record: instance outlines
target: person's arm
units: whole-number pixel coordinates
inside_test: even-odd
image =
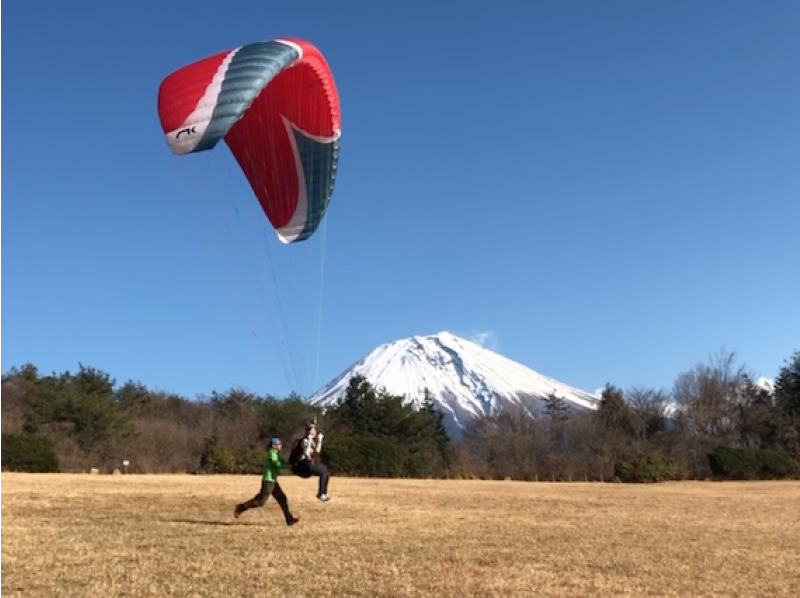
[[[271,451],[270,452],[269,458],[276,467],[276,469],[291,469],[291,465],[283,459],[277,450]]]
[[[314,448],[311,441],[308,437],[304,437],[302,441],[303,455],[305,459],[309,460],[313,457]]]

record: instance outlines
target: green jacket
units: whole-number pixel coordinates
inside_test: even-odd
[[[291,465],[281,457],[277,449],[271,448],[265,453],[264,462],[264,469],[263,480],[269,482],[275,481],[281,469],[290,469]]]

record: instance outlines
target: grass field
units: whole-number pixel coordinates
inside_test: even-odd
[[[384,480],[331,479],[331,503],[317,502],[315,481],[287,476],[280,478],[300,523],[287,527],[274,500],[233,520],[233,506],[257,492],[258,476],[140,476],[42,475],[2,473],[2,595],[100,597],[131,596],[297,597],[480,596],[747,596],[800,596],[800,482],[714,483],[674,483],[655,485],[532,483],[494,481]]]

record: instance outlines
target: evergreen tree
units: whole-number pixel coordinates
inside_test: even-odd
[[[615,386],[607,384],[602,392],[600,404],[596,414],[596,418],[604,431],[612,433],[617,433],[624,437],[633,438],[637,436],[638,427],[635,415],[625,400],[623,391]]]
[[[157,416],[161,404],[160,397],[154,393],[151,393],[145,385],[139,382],[129,380],[118,389],[115,393],[115,401],[120,408],[127,413],[144,416]]]
[[[775,394],[778,406],[787,416],[800,416],[800,351],[795,351],[780,370],[775,382]]]
[[[273,435],[277,435],[285,440],[286,444],[291,445],[290,439],[303,432],[307,422],[318,420],[322,411],[317,407],[311,405],[304,401],[297,394],[292,394],[285,398],[281,399],[268,395],[260,404],[257,418],[259,439],[265,440]]]
[[[429,436],[433,439],[439,459],[444,467],[448,468],[452,460],[452,455],[451,440],[447,431],[444,425],[444,414],[436,409],[435,403],[432,395],[427,387],[425,387],[423,396],[422,411],[425,415],[428,424]]]
[[[610,384],[606,384],[602,392],[600,404],[595,412],[590,415],[597,432],[593,449],[594,454],[598,461],[603,464],[604,469],[609,466],[613,469],[618,461],[632,457],[635,452],[634,445],[639,428],[635,415],[627,403],[622,390]]]
[[[102,443],[115,437],[124,437],[131,432],[127,418],[117,407],[113,390],[113,382],[107,374],[81,365],[78,373],[74,375],[69,372],[45,377],[38,380],[32,394],[28,409],[25,415],[25,432],[36,433],[44,425],[53,424],[65,430],[76,439],[80,447],[87,451],[94,449]]]
[[[545,411],[555,426],[562,424],[568,420],[570,415],[568,406],[563,398],[557,396],[555,392],[551,392],[545,399]]]
[[[570,440],[567,428],[570,417],[570,413],[566,401],[562,398],[557,396],[555,392],[551,392],[545,400],[545,411],[549,417],[550,431],[550,445],[548,449],[550,453],[563,453],[570,451]]]
[[[794,458],[800,460],[800,351],[795,351],[791,357],[780,370],[775,382],[775,396],[777,409],[776,420],[777,433],[780,445],[792,454]]]
[[[449,461],[449,439],[443,425],[443,415],[436,410],[429,392],[425,397],[421,409],[417,410],[401,395],[393,395],[382,388],[377,390],[361,375],[352,376],[342,400],[329,409],[325,415],[326,425],[330,427],[330,433],[326,433],[327,448],[323,455],[332,470],[356,475],[417,476],[428,474],[445,467]]]
[[[756,448],[764,448],[775,446],[778,441],[777,427],[779,423],[773,397],[767,389],[757,387],[749,378],[745,377],[736,414],[736,423],[738,434],[735,444]]]

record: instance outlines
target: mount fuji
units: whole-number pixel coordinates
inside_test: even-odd
[[[445,425],[453,432],[461,432],[470,420],[476,417],[498,412],[506,406],[520,406],[532,415],[544,411],[547,396],[554,395],[562,399],[567,407],[573,410],[595,409],[599,404],[598,396],[547,377],[482,346],[447,332],[392,341],[381,345],[335,378],[308,399],[312,405],[323,407],[333,405],[343,397],[352,376],[362,374],[376,389],[384,388],[388,393],[406,396],[406,403],[418,408],[422,405],[424,389],[429,389],[436,406],[445,416]]]

